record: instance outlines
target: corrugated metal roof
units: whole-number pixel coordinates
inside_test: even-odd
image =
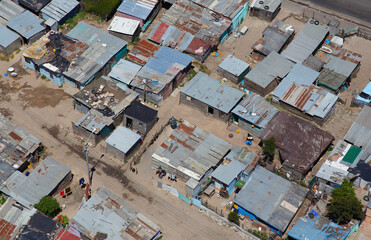
[[[338,98],[337,96],[325,90],[314,85],[309,86],[292,83],[293,84],[289,87],[280,100],[281,101],[311,116],[322,118],[327,118],[332,111],[334,105],[335,105]]]
[[[212,177],[218,180],[227,185],[228,185],[243,171],[249,166],[252,168],[254,168],[256,164],[257,156],[253,153],[244,148],[239,146],[235,146],[227,156],[225,157],[223,162],[216,168],[212,174]]]
[[[181,30],[188,32],[197,37],[213,45],[218,45],[220,41],[220,37],[228,30],[231,24],[231,20],[218,16],[217,14],[190,1],[186,0],[177,0],[170,8],[162,17],[160,21],[166,24],[176,27]]]
[[[273,81],[278,77],[282,79],[288,74],[293,67],[294,63],[278,54],[278,53],[273,51],[258,64],[244,77],[254,83],[264,88],[266,87]]]
[[[158,1],[156,0],[123,0],[121,4],[118,8],[117,11],[140,19],[145,20],[150,17],[150,15],[155,6],[157,5]]]
[[[219,68],[220,68],[234,75],[235,76],[239,76],[249,68],[250,66],[249,64],[237,58],[230,54],[219,64]]]
[[[202,72],[198,72],[194,77],[181,91],[184,94],[202,102],[210,106],[227,114],[237,105],[242,98],[244,94],[243,92],[239,90],[222,83],[219,81],[212,78],[206,74]]]
[[[153,92],[157,94],[169,83],[174,80],[175,77],[178,73],[186,68],[192,62],[193,58],[189,56],[174,49],[164,46],[162,46],[146,64],[142,68],[137,75],[129,85],[142,89],[147,85],[151,87],[147,87],[147,91]],[[145,86],[144,81],[147,81]]]
[[[174,131],[168,139],[164,141],[152,156],[156,160],[164,163],[172,167],[194,179],[199,180],[210,168],[215,166],[227,153],[231,147],[231,145],[223,140],[197,127],[186,121],[183,121]]]
[[[34,215],[37,211],[34,207],[30,210],[26,208],[22,208],[18,205],[14,199],[8,198],[0,210],[0,227],[1,231],[0,234],[0,238],[5,239],[15,239],[22,227],[27,225],[32,215]]]
[[[175,27],[159,21],[155,26],[148,36],[148,39],[152,41],[162,45],[171,47],[176,49],[182,52],[187,52],[191,54],[202,56],[211,49],[211,44],[203,40],[196,37],[190,33],[179,29]]]
[[[311,86],[317,79],[320,73],[311,69],[300,64],[295,64],[295,65],[288,74],[280,83],[273,92],[273,96],[274,96],[281,99],[288,90],[292,85],[294,83],[298,85],[300,85]]]
[[[274,116],[278,111],[275,107],[257,94],[253,93],[250,93],[234,108],[232,112],[241,118],[257,126],[257,127],[264,128],[268,123]]]
[[[0,183],[1,185],[4,181],[8,180],[7,179],[12,173],[15,169],[7,162],[3,161],[0,161]]]
[[[113,121],[111,117],[104,116],[103,113],[100,112],[95,109],[92,109],[87,113],[79,120],[75,123],[76,126],[80,126],[84,128],[88,131],[90,132],[94,132],[95,134],[99,134],[100,131],[105,127],[110,125],[114,122]]]
[[[38,15],[41,9],[48,4],[51,0],[18,0],[19,5],[33,12]]]
[[[344,76],[348,78],[353,72],[356,69],[357,65],[358,64],[348,61],[344,60],[340,58],[332,56],[329,56],[325,62],[324,68],[335,72]]]
[[[279,111],[268,124],[260,137],[263,140],[269,139],[270,137],[274,136],[276,140],[276,145],[278,149],[284,165],[294,169],[305,174],[312,168],[312,166],[318,159],[323,152],[331,143],[334,139],[334,137],[328,133],[320,129],[308,122],[285,112]]]
[[[285,57],[297,63],[303,63],[318,47],[327,35],[329,32],[329,27],[324,25],[319,25],[321,24],[316,25],[314,20],[311,19],[307,22],[302,30],[281,54]]]
[[[265,1],[257,0],[253,0],[251,6],[250,4],[250,8],[257,8],[262,10],[265,11],[273,13],[281,4],[282,1],[280,0],[263,0]],[[268,9],[265,8],[268,7]]]
[[[60,21],[68,14],[77,7],[79,6],[79,2],[75,0],[53,0],[41,10],[42,13],[52,18],[58,22]]]
[[[129,60],[142,66],[151,58],[160,47],[160,46],[154,44],[145,39],[141,39],[128,54],[127,56],[128,60]]]
[[[107,235],[107,239],[113,240],[134,239],[151,239],[160,229],[160,228],[129,205],[128,203],[111,192],[105,187],[101,187],[90,199],[82,204],[77,213],[70,221],[71,227],[81,232],[85,235],[94,238],[98,233]]]
[[[324,62],[316,56],[310,55],[303,63],[303,65],[312,69],[316,71],[321,71],[324,65]]]
[[[108,28],[107,30],[112,31],[123,34],[132,35],[133,35],[138,28],[140,22],[137,20],[126,18],[115,16]]]
[[[362,59],[362,55],[358,53],[356,53],[347,49],[345,49],[341,47],[336,47],[333,51],[331,55],[342,59],[348,61],[358,64],[360,63]]]
[[[295,183],[285,179],[267,170],[260,166],[257,166],[235,198],[234,201],[238,206],[252,213],[260,219],[282,232],[284,232],[286,229],[307,195],[308,189],[305,188]]]
[[[249,0],[191,0],[195,3],[205,7],[228,18],[233,18],[242,8],[248,1]]]
[[[329,240],[335,238],[338,240],[343,240],[347,239],[350,230],[339,225],[318,214],[312,218],[305,216],[301,217],[287,234],[294,239],[301,240]],[[332,229],[330,234],[329,229]]]
[[[27,208],[32,209],[32,206],[40,201],[41,198],[50,194],[67,175],[71,172],[70,168],[57,161],[53,157],[48,156],[34,169],[28,177],[17,171],[12,174],[12,179],[10,182],[9,179],[3,184],[1,190],[8,195]]]
[[[322,69],[318,78],[318,80],[317,84],[321,86],[324,86],[334,91],[337,91],[345,82],[347,78],[347,77],[330,70],[326,69]]]
[[[5,26],[7,22],[20,14],[24,11],[25,11],[23,8],[12,1],[10,0],[1,0],[0,3],[0,24],[4,25]],[[2,35],[0,35],[0,36],[4,36]]]
[[[19,35],[18,35],[12,31],[0,25],[0,46],[6,48],[11,44],[17,40],[19,39]]]
[[[118,117],[138,96],[139,94],[128,88],[124,89],[120,88],[114,81],[109,81],[109,78],[105,77],[101,77],[91,82],[88,86],[81,90],[77,93],[73,95],[74,99],[90,109],[93,108],[100,112],[105,116],[110,117],[114,119]]]
[[[128,85],[129,85],[136,75],[141,68],[141,66],[123,59],[121,59],[112,69],[109,75],[112,78]]]
[[[17,16],[7,22],[6,26],[13,30],[19,34],[23,37],[27,39],[29,39],[38,33],[44,31],[45,27],[43,25],[42,27],[43,20],[39,18],[30,12],[30,11],[26,10]]]
[[[371,120],[370,122],[371,116],[371,107],[367,106],[364,106],[360,113],[358,115],[351,127],[344,138],[345,140],[346,141],[351,143],[358,147],[362,148],[366,151],[366,155],[362,156],[362,160],[366,159],[370,154],[371,156]]]
[[[127,45],[127,42],[101,30],[86,23],[81,21],[77,26],[70,31],[67,35],[72,38],[76,39],[89,45],[89,48],[80,56],[76,58],[75,64],[70,67],[67,72],[64,72],[64,75],[81,83],[81,84],[85,84],[90,78],[98,72],[120,51]]]
[[[257,41],[252,47],[254,50],[267,56],[268,55],[273,51],[278,52],[280,52],[283,47],[291,36],[295,33],[295,28],[291,25],[279,20],[276,20],[272,25],[267,27],[263,32],[262,34],[262,38]]]
[[[140,140],[141,136],[131,130],[120,125],[114,131],[105,141],[108,144],[122,152],[126,154],[136,143]]]

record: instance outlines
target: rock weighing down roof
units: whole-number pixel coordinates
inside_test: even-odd
[[[278,77],[282,79],[288,74],[293,67],[294,63],[277,53],[273,51],[251,70],[244,78],[254,83],[264,88],[265,88],[273,81]]]
[[[303,63],[309,56],[313,54],[328,34],[330,28],[324,25],[320,25],[317,21],[311,19],[307,22],[302,30],[281,54],[285,57],[297,63]]]
[[[133,131],[125,127],[120,125],[114,131],[105,141],[108,144],[112,146],[125,154],[128,153],[131,148],[140,140],[141,136]]]
[[[331,143],[334,139],[334,137],[328,133],[301,119],[287,113],[279,111],[266,127],[261,136],[262,141],[274,136],[276,140],[276,145],[284,165],[298,170],[303,173],[307,173],[318,159],[322,153]]]
[[[231,147],[231,145],[223,140],[193,125],[186,121],[183,121],[174,131],[168,139],[160,145],[160,146],[152,156],[153,159],[168,165],[173,168],[174,168],[188,176],[197,180],[200,180],[207,170],[216,165],[227,153]]]
[[[364,106],[360,113],[358,115],[351,127],[344,138],[344,140],[355,145],[356,146],[361,148],[365,150],[365,152],[363,156],[362,155],[362,160],[364,160],[371,156],[371,107],[368,106]]]
[[[10,196],[18,202],[27,208],[31,209],[33,205],[39,202],[41,198],[48,195],[54,191],[61,181],[65,179],[67,175],[71,173],[71,169],[49,156],[48,156],[34,169],[30,175],[26,177],[25,175],[18,171],[15,171],[8,179],[8,180],[1,185],[1,191]]]
[[[160,230],[160,228],[147,218],[140,213],[139,213],[126,202],[115,195],[105,187],[101,187],[90,199],[82,204],[77,213],[70,221],[70,225],[71,229],[77,230],[92,239],[98,239],[99,236],[106,236],[106,239],[113,240],[145,240],[152,239]]]
[[[260,166],[257,166],[235,198],[234,203],[253,214],[260,219],[282,232],[284,232],[304,200],[309,190],[295,183],[285,179],[267,170]]]
[[[43,20],[39,18],[30,12],[30,11],[26,10],[17,16],[8,21],[6,25],[9,28],[13,30],[23,37],[27,39],[31,38],[32,37],[38,33],[44,30],[45,28],[46,27],[42,26]]]
[[[242,98],[244,94],[243,92],[239,90],[222,83],[217,80],[212,78],[206,74],[202,72],[198,72],[194,77],[180,92],[184,94],[202,102],[216,109],[228,114],[239,102]]]
[[[257,94],[253,93],[250,93],[233,109],[232,113],[236,115],[243,119],[261,128],[264,128],[274,116],[278,111],[275,107]]]

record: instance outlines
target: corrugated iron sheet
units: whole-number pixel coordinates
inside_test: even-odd
[[[52,18],[58,22],[60,21],[68,14],[73,10],[79,6],[79,2],[75,0],[53,0],[41,10],[42,13]]]
[[[0,46],[6,48],[18,39],[19,39],[19,35],[18,35],[12,31],[0,25]]]
[[[160,47],[160,46],[154,44],[144,39],[141,39],[134,47],[129,53],[127,56],[129,60],[142,66],[146,63],[147,63],[149,59],[153,56]]]
[[[347,78],[347,77],[330,70],[326,69],[322,69],[318,78],[317,84],[321,86],[324,86],[334,91],[337,91],[345,82]]]
[[[238,13],[241,8],[245,5],[248,0],[192,0],[192,2],[207,8],[211,10],[224,16],[232,19],[234,15]]]
[[[212,78],[206,74],[202,72],[198,72],[194,78],[180,91],[184,94],[202,102],[210,106],[227,114],[237,105],[242,98],[244,94],[243,92],[239,90],[224,84],[217,80]]]
[[[2,24],[5,26],[6,23],[10,20],[22,13],[25,9],[10,0],[4,0],[0,1],[0,24]]]
[[[42,26],[43,20],[39,18],[30,12],[30,11],[26,10],[17,16],[7,22],[6,26],[13,30],[23,37],[27,39],[29,39],[35,35],[43,31],[46,27]]]
[[[252,0],[252,2],[250,6],[250,8],[255,8],[260,9],[263,11],[271,12],[271,13],[275,12],[277,8],[281,5],[282,1],[283,0],[266,0],[262,1],[258,0]],[[268,7],[268,9],[265,8]]]
[[[329,56],[325,62],[324,68],[335,72],[344,76],[348,78],[354,71],[357,67],[357,64],[353,62],[344,60],[340,58],[333,56]]]
[[[342,59],[348,61],[352,62],[356,64],[358,64],[360,63],[362,59],[362,55],[358,53],[356,53],[352,51],[345,49],[341,47],[337,47],[333,50],[332,55],[334,56]]]
[[[51,0],[18,0],[19,5],[33,12],[38,15],[41,9],[48,4]]]
[[[158,3],[158,0],[123,0],[121,4],[118,8],[117,11],[140,19],[145,20],[149,18],[151,13],[154,8]]]
[[[305,25],[301,32],[297,34],[295,38],[281,54],[285,57],[297,63],[302,63],[314,52],[329,33],[329,27],[324,25],[319,25],[321,24],[316,25],[314,20],[310,19]]]
[[[250,66],[249,64],[237,58],[230,54],[219,64],[219,66],[218,67],[238,77],[239,76],[249,68]]]

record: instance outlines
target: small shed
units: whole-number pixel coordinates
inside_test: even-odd
[[[200,184],[197,180],[193,178],[189,178],[189,179],[186,183],[186,196],[190,198],[195,196],[199,193],[201,189]]]
[[[280,0],[253,0],[251,5],[250,6],[250,16],[255,16],[259,18],[270,22],[274,19],[280,10],[282,1]]]
[[[6,26],[20,35],[23,39],[26,44],[30,44],[34,42],[40,38],[43,35],[45,27],[42,25],[43,21],[43,20],[39,18],[30,12],[31,11],[26,10],[17,16],[7,22]]]
[[[133,42],[135,38],[139,36],[140,30],[139,26],[140,22],[140,21],[128,18],[121,17],[115,16],[108,28],[108,32],[115,36],[125,40],[125,41],[129,42]]]
[[[18,35],[12,31],[0,25],[0,53],[2,53],[5,55],[9,55],[22,46],[22,43],[20,38],[19,35]]]
[[[132,152],[138,147],[141,142],[141,136],[138,134],[129,129],[122,126],[118,126],[110,136],[105,140],[106,144],[106,146],[102,146],[103,150],[107,153],[109,153],[113,155],[123,161],[125,161]]]
[[[41,10],[42,16],[45,20],[47,20],[51,18],[57,21],[59,25],[62,25],[67,20],[71,18],[78,12],[79,8],[79,2],[75,0],[53,0]]]
[[[217,72],[223,77],[237,84],[242,81],[245,76],[250,70],[250,65],[247,63],[237,58],[230,54],[229,54],[218,67]]]
[[[267,57],[266,57],[249,72],[245,77],[244,86],[248,89],[258,93],[262,96],[264,96],[273,91],[282,79],[290,72],[294,65],[294,63],[284,57],[273,50]]]
[[[202,72],[198,72],[190,82],[181,90],[180,95],[180,103],[189,105],[198,109],[204,113],[220,119],[226,121],[230,119],[232,115],[232,109],[243,99],[244,92],[224,84]]]
[[[127,127],[136,131],[140,132],[140,134],[145,135],[150,131],[157,121],[158,119],[157,115],[158,113],[159,112],[137,101],[135,101],[125,110],[124,114],[123,125]]]

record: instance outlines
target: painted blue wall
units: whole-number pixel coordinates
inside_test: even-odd
[[[112,69],[115,65],[116,65],[118,61],[124,57],[127,53],[127,46],[126,46],[115,55],[114,60],[110,67],[111,67],[111,71]]]
[[[249,7],[249,1],[247,1],[241,10],[236,14],[232,20],[231,28],[231,32],[235,31],[239,25],[243,22],[247,15]]]
[[[35,72],[35,66],[33,62],[31,61],[28,63],[26,60],[25,62],[25,66],[29,68],[30,69],[34,70]]]
[[[73,87],[77,88],[77,87],[76,83],[72,81],[65,77],[64,80],[67,84]]]
[[[62,74],[56,74],[51,72],[44,68],[45,67],[40,66],[39,69],[40,74],[53,82],[59,86],[62,86],[64,82]]]

